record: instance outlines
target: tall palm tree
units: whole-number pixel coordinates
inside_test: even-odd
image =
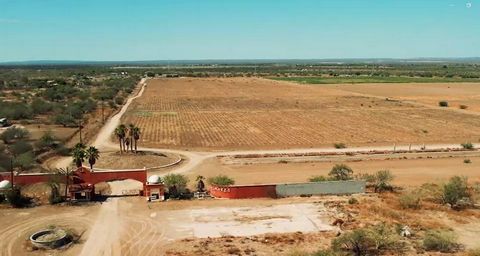
[[[138,141],[140,138],[141,132],[140,128],[135,126],[133,129],[133,137],[135,144],[135,153],[137,153],[137,145]]]
[[[77,167],[81,167],[83,162],[85,158],[85,145],[81,143],[77,143],[74,147],[72,153],[73,160]]]
[[[132,153],[133,151],[133,138],[135,126],[133,123],[130,123],[128,128],[130,141],[130,149]]]
[[[126,129],[125,125],[121,124],[115,129],[114,133],[119,140],[120,152],[121,154],[123,150],[123,145],[126,134]]]
[[[100,153],[98,149],[92,146],[90,146],[85,152],[85,156],[88,161],[90,165],[90,169],[93,170],[93,167],[98,159],[99,159],[100,155]]]
[[[56,169],[56,172],[61,175],[65,176],[65,185],[66,183],[65,190],[65,198],[67,198],[68,194],[68,192],[70,177],[73,173],[74,171],[73,169],[69,167],[64,167],[66,168],[60,168]]]

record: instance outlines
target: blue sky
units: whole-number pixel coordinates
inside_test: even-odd
[[[43,60],[152,60],[185,59],[265,59],[364,58],[461,57],[480,57],[480,0],[252,0],[143,0],[139,1],[113,0],[0,0],[0,61]]]

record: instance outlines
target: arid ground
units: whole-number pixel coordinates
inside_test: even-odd
[[[443,85],[405,85],[394,91],[393,96],[416,95],[415,91],[421,92],[424,86],[433,92],[426,104],[389,99],[390,88],[396,88],[397,84],[336,86],[332,85],[306,85],[255,78],[216,78],[200,79],[183,78],[179,79],[160,79],[150,80],[144,94],[133,102],[124,118],[125,123],[135,123],[143,130],[142,145],[150,147],[207,150],[232,149],[263,149],[304,148],[326,146],[341,142],[350,145],[381,145],[397,143],[459,143],[467,141],[478,141],[480,137],[480,119],[471,111],[453,111],[435,106],[441,100],[448,99]],[[471,94],[457,93],[455,99],[469,101],[478,89],[472,86]],[[384,90],[377,90],[375,86],[383,86]],[[468,103],[475,109],[473,103]]]
[[[327,161],[317,159],[311,162],[308,157],[303,158],[304,162],[287,162],[255,163],[255,159],[245,159],[234,164],[225,164],[222,159],[214,158],[206,161],[192,172],[188,174],[193,180],[198,175],[210,177],[222,174],[227,175],[235,179],[236,184],[261,184],[278,183],[307,182],[310,177],[318,175],[322,175],[327,176],[332,167],[338,163],[345,163],[353,169],[354,174],[367,173],[374,173],[380,170],[390,170],[395,177],[393,184],[404,187],[418,186],[425,183],[434,182],[439,183],[447,181],[449,178],[455,175],[468,176],[471,182],[480,182],[480,154],[476,153],[469,157],[458,155],[454,157],[449,156],[453,154],[445,154],[441,156],[430,154],[419,158],[415,155],[408,156],[409,159],[400,158],[398,159],[391,159],[393,155],[386,155],[373,160],[357,160],[349,161],[349,158],[339,157],[330,159]],[[470,159],[471,163],[463,163],[464,159]]]

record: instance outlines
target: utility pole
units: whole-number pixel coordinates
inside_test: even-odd
[[[13,191],[14,187],[14,175],[13,160],[13,155],[10,159],[10,170],[11,174],[10,172],[11,180],[11,188]]]

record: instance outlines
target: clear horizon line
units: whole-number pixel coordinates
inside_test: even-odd
[[[121,62],[153,62],[157,61],[161,62],[176,61],[263,61],[261,60],[269,61],[273,61],[277,60],[282,61],[309,60],[410,60],[427,59],[433,60],[438,59],[442,60],[455,59],[475,59],[480,58],[480,56],[473,56],[469,57],[463,56],[459,56],[457,57],[409,57],[405,58],[395,57],[351,57],[329,58],[210,58],[188,59],[154,59],[132,60],[92,60],[70,59],[39,59],[17,60],[12,60],[0,61],[0,63],[16,63],[39,62]]]

